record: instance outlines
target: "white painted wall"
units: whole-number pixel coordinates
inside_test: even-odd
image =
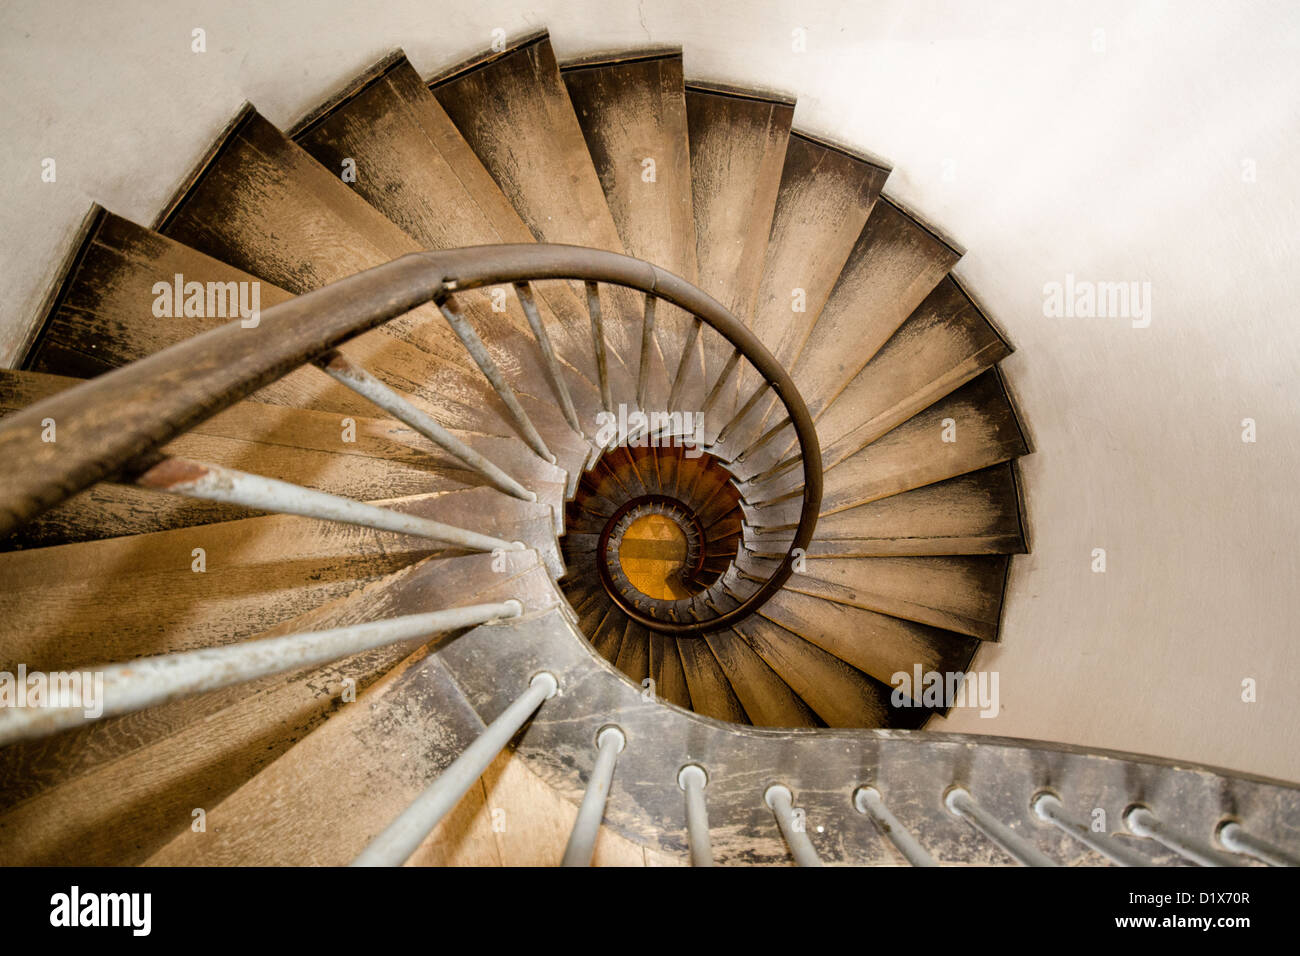
[[[652,43],[683,45],[688,75],[797,93],[797,125],[870,150],[895,163],[888,189],[929,217],[970,249],[958,269],[1019,349],[1005,365],[1038,448],[1025,462],[1035,553],[1016,561],[1002,647],[984,652],[980,665],[1000,670],[1002,714],[992,721],[962,713],[947,727],[1142,751],[1300,780],[1300,577],[1296,554],[1300,516],[1293,489],[1300,466],[1298,227],[1300,192],[1300,7],[1287,2],[886,2],[521,0],[280,0],[274,4],[8,1],[0,11],[0,189],[0,360],[10,361],[67,241],[92,199],[146,224],[245,97],[277,123],[288,125],[353,74],[397,45],[427,74],[486,47],[496,26],[513,36],[548,25],[559,56]],[[1153,324],[1136,330],[1124,319],[1045,319],[1042,288],[1070,272],[1083,279],[1151,281]],[[40,159],[57,158],[58,183],[40,182]],[[1240,442],[1242,418],[1258,420],[1258,444]],[[207,29],[208,53],[189,52],[193,27]],[[1095,546],[1108,550],[1107,574],[1088,570]],[[1258,703],[1240,701],[1241,680],[1258,680]],[[807,53],[791,52],[793,29],[807,30]],[[1254,160],[1258,180],[1243,182],[1243,161]],[[1092,50],[1095,29],[1105,30],[1105,52]]]

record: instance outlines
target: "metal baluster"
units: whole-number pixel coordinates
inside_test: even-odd
[[[707,772],[697,764],[689,764],[680,769],[677,779],[678,784],[685,794],[687,832],[692,866],[705,867],[714,866],[704,790],[707,785]]]
[[[654,334],[656,311],[656,298],[648,293],[645,297],[645,304],[636,391],[636,398],[637,408],[644,412],[646,407],[646,394],[648,383],[651,351],[654,340]]]
[[[1207,867],[1229,867],[1239,865],[1236,861],[1221,853],[1204,843],[1169,830],[1150,809],[1136,804],[1125,811],[1123,818],[1128,829],[1137,836],[1150,838],[1188,861]]]
[[[613,413],[613,406],[608,375],[606,345],[601,309],[598,283],[589,281],[585,283],[588,308],[592,326],[593,346],[596,359],[602,406],[605,411]]]
[[[103,683],[96,686],[94,703],[97,713],[88,718],[85,706],[25,708],[0,708],[0,746],[19,740],[37,738],[90,721],[132,712],[184,697],[330,661],[385,645],[517,616],[523,612],[523,603],[511,598],[505,602],[473,605],[386,619],[334,629],[247,641],[223,646],[142,658],[126,663],[94,668]]]
[[[1004,824],[984,811],[964,788],[954,786],[944,796],[944,804],[950,813],[961,818],[1019,862],[1027,866],[1053,867],[1059,865],[1034,847]]]
[[[509,411],[527,444],[539,456],[553,464],[557,461],[519,402],[513,389],[506,380],[482,341],[472,327],[457,308],[452,297],[447,297],[439,302],[439,308],[453,330]]]
[[[912,866],[928,867],[937,866],[936,862],[908,830],[903,827],[885,805],[879,791],[869,785],[857,788],[853,796],[854,807],[859,812],[871,818],[881,832]]]
[[[537,496],[477,452],[451,434],[427,414],[340,352],[334,351],[317,360],[315,364],[337,381],[366,398],[431,441],[486,478],[491,485],[508,494],[526,501],[537,501]]]
[[[1060,800],[1051,793],[1043,792],[1036,795],[1029,805],[1037,817],[1053,825],[1091,849],[1122,866],[1149,866],[1149,862],[1143,855],[1105,835],[1093,832],[1089,826],[1072,818],[1066,813]]]
[[[681,392],[685,385],[685,379],[690,367],[692,355],[703,326],[703,321],[695,316],[687,334],[669,395],[668,406],[669,411],[676,409],[680,400]]]
[[[558,682],[552,674],[543,671],[532,678],[526,691],[484,729],[482,733],[407,809],[373,840],[353,862],[351,866],[398,866],[405,862],[425,838],[483,774],[490,764],[545,700],[554,696],[558,690]]]
[[[764,794],[764,802],[773,811],[782,834],[785,839],[793,857],[799,866],[823,866],[822,862],[805,831],[803,826],[797,824],[794,817],[793,797],[789,788],[781,784],[776,784],[768,787]]]
[[[725,443],[726,439],[757,404],[770,387],[770,383],[764,381],[756,389],[750,397],[723,429],[716,440],[717,444]]]
[[[732,353],[727,360],[716,381],[707,396],[701,411],[701,416],[707,416],[722,393],[724,385],[736,367],[741,357],[739,350],[733,349]]]
[[[626,746],[626,737],[621,729],[615,726],[606,726],[597,733],[597,758],[582,801],[562,859],[562,866],[590,866],[618,756]]]
[[[523,542],[511,542],[416,516],[388,510],[347,498],[309,489],[290,483],[182,458],[167,458],[134,479],[139,486],[189,497],[240,505],[255,509],[346,523],[429,538],[457,547],[476,551],[525,550]]]
[[[565,418],[572,429],[579,434],[584,433],[552,344],[535,302],[530,285],[526,282],[516,282],[514,287],[542,356],[550,385],[558,400]]]
[[[1217,836],[1220,844],[1232,852],[1247,855],[1273,866],[1286,867],[1300,867],[1300,857],[1262,840],[1246,831],[1238,822],[1229,820],[1223,823],[1218,829]]]

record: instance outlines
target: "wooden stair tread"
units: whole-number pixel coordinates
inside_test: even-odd
[[[219,153],[173,207],[159,231],[298,295],[421,249],[419,245],[251,108],[230,132]],[[351,342],[343,351],[358,352],[364,339],[374,351],[404,354],[409,369],[404,379],[425,384],[419,392],[427,401],[442,402],[452,395],[470,418],[453,424],[470,427],[489,413],[508,423],[507,412],[437,308],[428,303]],[[550,401],[532,404],[528,411],[540,429],[544,423],[567,430],[557,408]],[[475,323],[492,321],[493,312],[482,307],[483,293],[464,299],[467,310],[475,302]],[[368,352],[361,363],[378,375],[375,358]]]
[[[693,709],[699,713],[718,720],[746,724],[750,722],[726,675],[703,638],[686,638],[676,641]]]
[[[6,662],[53,670],[228,643],[245,638],[420,559],[448,549],[427,539],[293,516],[273,515],[188,528],[0,554],[0,597]],[[522,540],[541,553],[554,573],[559,561],[549,509],[482,489],[386,501],[384,505],[448,523],[474,514],[508,540]],[[193,548],[205,550],[206,572],[192,570]]]
[[[893,674],[910,673],[919,664],[924,672],[950,673],[966,670],[979,643],[978,639],[933,627],[783,589],[758,611],[762,617],[812,643],[889,687]]]
[[[182,830],[147,859],[147,865],[323,865],[342,866],[350,862],[438,776],[481,731],[484,726],[435,652],[421,646],[361,694],[354,705],[344,707],[209,810],[209,831],[202,834]],[[318,835],[310,841],[300,838],[307,831]]]
[[[359,689],[411,653],[412,641],[323,667],[263,680],[252,694],[248,685],[215,692],[213,700],[182,701],[200,709],[173,715],[177,725],[161,724],[143,745],[129,736],[133,728],[121,727],[125,742],[113,745],[121,751],[11,808],[0,819],[0,839],[6,843],[5,859],[90,865],[138,863],[176,833],[188,830],[193,806],[212,810],[224,796],[261,770],[329,716],[350,714],[357,706],[338,702],[343,677],[355,675]],[[380,614],[410,613],[427,608],[431,598],[443,606],[520,596],[530,608],[543,606],[535,595],[554,596],[545,572],[527,557],[512,575],[491,571],[490,556],[474,556],[469,565],[482,583],[476,588],[437,562],[410,569],[386,583],[287,622],[264,636],[369,620]],[[437,596],[444,585],[450,590],[441,599]]]
[[[811,642],[767,621],[750,618],[735,629],[755,651],[829,727],[875,727],[892,726],[894,721],[887,688]]]
[[[955,264],[959,255],[896,205],[886,200],[877,201],[806,341],[795,360],[791,371],[810,409],[818,414],[877,352]]]
[[[751,328],[782,366],[790,370],[817,321],[883,187],[889,170],[794,133],[789,140]],[[772,397],[751,414],[752,427],[736,435],[741,448],[757,438],[769,421],[775,425],[778,403]],[[747,367],[740,378],[739,392],[745,396],[761,382],[755,370]],[[800,310],[796,311],[795,290],[801,290]]]
[[[940,555],[950,554],[1025,553],[1025,536],[1020,518],[1016,484],[1012,465],[1006,463],[921,487],[820,518],[814,539],[809,545],[809,556]],[[762,554],[784,553],[792,534],[793,524],[782,530],[746,534],[747,546]]]
[[[687,85],[686,101],[692,182],[692,202],[696,224],[698,286],[747,324],[753,314],[778,193],[793,113],[792,104],[726,95],[694,85]],[[703,337],[706,379],[710,386],[718,377],[732,349],[718,336],[707,331]],[[736,409],[736,373],[709,417],[724,424]]]
[[[994,370],[990,370],[859,451],[847,442],[838,450],[844,456],[836,460],[837,449],[824,450],[823,460],[834,462],[826,468],[822,514],[830,514],[1025,455],[1029,450],[1009,400]],[[797,472],[760,485],[757,495],[792,495],[770,505],[751,505],[747,510],[749,523],[780,524],[796,521],[802,500],[786,489],[797,481]],[[942,435],[949,419],[955,429],[955,441],[945,441]]]
[[[562,77],[624,250],[630,255],[648,261],[693,282],[697,274],[695,237],[682,59],[679,53],[627,61],[603,62],[562,68]],[[656,333],[667,376],[675,375],[691,319],[690,315],[661,303],[656,320]],[[695,370],[680,407],[697,408],[703,399],[700,343],[697,339],[693,350]]]
[[[820,723],[808,706],[796,693],[753,649],[739,634],[733,630],[710,632],[703,637],[729,682],[751,723],[756,726],[779,727],[817,727]]]
[[[294,134],[294,140],[329,170],[339,170],[348,159],[362,172],[350,187],[425,249],[446,249],[487,244],[533,242],[533,235],[405,57],[389,57],[382,72],[345,102],[337,105]],[[456,297],[500,366],[526,373],[535,395],[542,386],[542,364],[521,308],[512,292],[500,304],[516,335],[509,335],[489,291]],[[571,295],[564,297],[567,322],[556,318],[549,297],[539,297],[539,310],[559,354],[574,365],[566,369],[565,381],[584,421],[593,423],[598,399],[592,383],[596,379],[589,336],[580,335],[581,304]],[[547,284],[547,291],[565,289],[563,285]]]
[[[582,245],[623,253],[624,249],[547,37],[543,37],[471,70],[431,85],[433,94],[539,241]],[[640,334],[640,297],[627,290],[602,288],[601,295],[610,320],[603,323],[610,347],[628,370],[636,369]],[[664,378],[662,358],[655,348],[657,391],[662,394]],[[625,393],[623,399],[631,402],[634,396]]]
[[[843,558],[808,561],[806,570],[793,576],[785,585],[789,590],[987,640],[997,640],[1003,592],[1009,563],[1007,555],[984,556],[889,557]],[[746,571],[751,560],[743,552],[739,564]]]
[[[684,709],[691,709],[692,701],[688,688],[683,662],[678,652],[678,641],[674,638],[663,634],[649,632],[649,676],[655,680],[655,692],[661,698]]]

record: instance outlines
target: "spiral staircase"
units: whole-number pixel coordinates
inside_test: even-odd
[[[1030,450],[997,364],[1011,348],[951,271],[961,250],[884,192],[889,168],[868,155],[792,129],[793,103],[779,95],[684,81],[680,50],[641,50],[559,64],[542,32],[423,80],[400,52],[383,59],[285,134],[246,105],[149,228],[92,208],[19,370],[0,372],[0,481],[5,550],[0,555],[0,671],[105,673],[104,715],[88,721],[76,707],[0,708],[0,863],[17,864],[558,863],[681,863],[1287,864],[1300,830],[1300,793],[1289,784],[1145,757],[919,729],[953,702],[895,689],[897,674],[975,675],[981,644],[996,641],[1011,555],[1027,551],[1016,459]],[[212,307],[220,306],[255,288],[259,315]]]

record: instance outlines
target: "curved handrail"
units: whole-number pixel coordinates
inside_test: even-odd
[[[38,402],[0,421],[0,531],[2,535],[101,480],[127,478],[147,468],[159,448],[184,432],[286,374],[322,356],[348,340],[428,302],[439,301],[456,292],[500,284],[544,280],[575,280],[619,285],[650,294],[688,312],[718,331],[762,376],[782,402],[798,438],[805,474],[802,510],[794,538],[777,570],[739,607],[708,621],[688,623],[666,622],[635,613],[628,615],[648,628],[665,633],[697,633],[731,627],[775,594],[792,575],[795,553],[810,543],[823,496],[820,451],[813,421],[791,377],[748,328],[719,303],[686,280],[642,260],[602,250],[559,244],[503,244],[410,254],[266,309],[255,328],[245,328],[238,319]],[[52,418],[57,440],[44,442],[41,437]]]

